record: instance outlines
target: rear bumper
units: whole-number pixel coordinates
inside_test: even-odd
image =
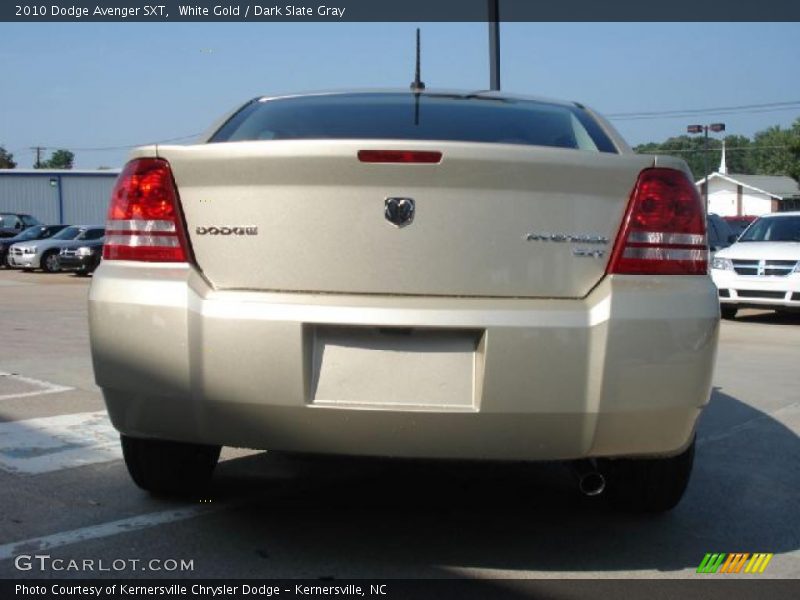
[[[214,291],[192,268],[103,262],[95,273],[90,294],[90,331],[95,374],[115,426],[127,435],[279,450],[410,457],[533,460],[567,459],[590,456],[667,455],[681,451],[691,438],[699,413],[708,400],[718,332],[718,305],[714,285],[705,277],[608,277],[583,300],[531,300],[353,296]],[[344,398],[339,392],[357,386],[362,393],[373,374],[355,364],[345,365],[357,376],[338,380],[325,374],[325,368],[337,372],[328,348],[321,352],[320,340],[332,330],[381,332],[384,327],[428,331],[470,332],[475,338],[468,402],[408,404]],[[398,356],[395,375],[398,387],[436,376],[423,364]],[[441,356],[430,354],[432,365]]]
[[[800,309],[800,273],[793,273],[786,276],[741,276],[732,271],[722,270],[712,270],[713,281],[719,289],[720,303],[740,307],[773,308],[787,308]]]

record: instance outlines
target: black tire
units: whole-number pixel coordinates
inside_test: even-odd
[[[632,512],[656,513],[668,511],[676,506],[683,496],[689,481],[694,460],[695,444],[694,438],[689,447],[682,453],[673,457],[656,459],[610,459],[602,461],[603,465],[600,470],[605,475],[607,486],[606,493],[614,506]]]
[[[40,266],[43,271],[49,273],[55,273],[61,270],[58,250],[50,250],[43,254],[40,261]]]
[[[121,435],[121,443],[125,462],[131,477],[139,487],[154,494],[186,497],[199,495],[209,484],[222,447],[162,440],[137,438]]]
[[[734,320],[738,310],[736,306],[728,305],[721,305],[720,308],[721,316],[723,319]]]

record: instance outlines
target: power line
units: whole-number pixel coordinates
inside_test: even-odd
[[[800,108],[800,100],[756,104],[716,107],[693,109],[678,109],[655,111],[643,111],[612,113],[604,115],[611,119],[630,119],[649,118],[673,116],[678,117],[709,114],[733,114],[739,112],[768,112]]]
[[[202,132],[199,132],[190,134],[161,140],[142,143],[114,146],[100,147],[83,147],[59,146],[60,147],[68,148],[72,151],[90,152],[99,151],[105,151],[131,149],[142,146],[167,143],[185,140],[196,137],[202,134]]]
[[[720,111],[704,113],[674,114],[648,116],[616,117],[607,117],[611,120],[618,121],[650,120],[681,119],[687,119],[700,116],[709,115],[721,116],[722,115],[753,114],[786,111],[800,111],[800,105],[781,108],[761,109],[747,110]]]

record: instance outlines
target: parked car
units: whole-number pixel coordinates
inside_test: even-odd
[[[485,92],[405,92],[338,93],[255,99],[247,103],[201,144],[145,146],[134,151],[112,191],[103,260],[94,275],[88,299],[93,366],[133,480],[152,493],[197,494],[210,479],[222,445],[303,452],[450,459],[574,461],[584,494],[608,493],[620,505],[644,511],[666,511],[680,500],[692,469],[696,420],[709,398],[720,318],[716,290],[709,276],[704,207],[683,159],[635,154],[608,122],[580,104]]]
[[[9,212],[0,212],[0,238],[5,238],[14,237],[30,227],[41,224],[38,220],[29,214]]]
[[[723,218],[737,235],[740,235],[753,222],[759,217],[755,216],[749,216],[745,215],[743,216],[727,216]]]
[[[741,235],[736,243],[716,255],[712,263],[712,277],[718,288],[722,317],[734,319],[739,308],[762,308],[781,310],[800,310],[800,211],[765,215],[759,218]]]
[[[709,248],[712,256],[718,251],[729,246],[737,240],[738,234],[734,232],[723,218],[715,214],[709,214],[707,217],[707,232]]]
[[[74,271],[76,275],[85,276],[92,273],[97,267],[101,260],[103,244],[105,238],[100,238],[82,244],[76,247],[66,247],[61,249],[59,256],[61,270],[68,271]]]
[[[66,225],[36,225],[26,229],[19,234],[13,237],[0,239],[0,266],[6,266],[7,262],[8,252],[11,245],[20,242],[37,240],[49,238],[56,234],[66,227]]]
[[[50,238],[43,240],[29,241],[17,243],[11,246],[8,257],[8,266],[28,270],[41,269],[46,272],[52,273],[60,271],[60,258],[59,254],[62,248],[79,246],[90,240],[94,240],[103,237],[105,230],[103,226],[68,226]]]

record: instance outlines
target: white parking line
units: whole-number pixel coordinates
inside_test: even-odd
[[[22,376],[17,374],[0,371],[0,386],[4,380],[14,383],[20,383],[34,387],[32,391],[19,392],[0,395],[0,401],[5,400],[49,394],[58,393],[72,390],[73,388],[56,384],[41,380]]]
[[[73,414],[0,423],[0,469],[19,473],[36,474],[114,460],[121,458],[119,436],[112,426],[105,411]]]
[[[230,508],[230,504],[196,506],[151,513],[40,537],[0,545],[0,561],[12,558],[22,553],[40,552],[67,545],[90,540],[108,537],[120,534],[193,518],[204,514]]]

